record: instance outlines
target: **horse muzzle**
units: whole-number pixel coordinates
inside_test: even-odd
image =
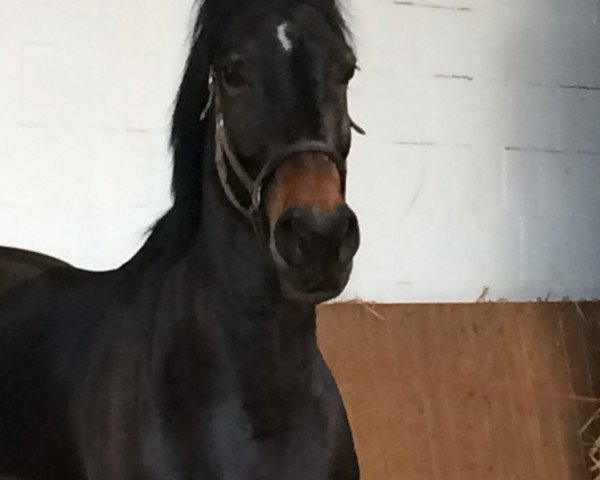
[[[348,206],[342,205],[327,213],[316,213],[308,207],[290,209],[278,220],[272,234],[271,245],[271,253],[277,261],[284,294],[294,299],[317,303],[333,298],[341,293],[348,281],[352,268],[352,260],[359,247],[359,230],[356,216]]]
[[[279,167],[275,173],[266,203],[270,234],[269,243],[270,251],[278,270],[283,292],[288,297],[313,303],[317,303],[336,297],[347,284],[352,267],[352,260],[358,249],[360,238],[357,217],[345,202],[342,173],[324,152],[302,153],[289,159]]]

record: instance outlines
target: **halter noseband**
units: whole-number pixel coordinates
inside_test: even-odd
[[[342,186],[342,193],[345,194],[346,172],[346,162],[344,157],[324,142],[312,140],[302,140],[292,144],[267,161],[255,179],[250,176],[233,151],[227,137],[220,101],[220,95],[215,73],[211,67],[208,83],[209,97],[200,117],[201,121],[205,120],[212,106],[214,106],[215,118],[215,147],[214,160],[219,179],[224,192],[231,205],[240,213],[249,220],[257,234],[264,234],[264,228],[260,210],[264,183],[268,177],[274,173],[278,167],[293,156],[308,153],[321,153],[326,155],[335,165],[340,175]],[[228,180],[228,166],[233,171],[250,196],[251,202],[248,207],[244,207],[235,194]],[[351,127],[359,133],[364,134],[363,130],[350,119]]]

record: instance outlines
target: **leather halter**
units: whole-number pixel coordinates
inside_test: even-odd
[[[294,156],[306,153],[321,153],[326,155],[335,165],[339,173],[342,185],[342,194],[345,194],[346,174],[346,159],[325,142],[313,140],[303,140],[293,143],[268,160],[254,179],[250,175],[243,166],[235,154],[228,140],[223,115],[221,109],[219,88],[214,70],[211,67],[208,83],[209,97],[200,117],[201,121],[205,120],[212,105],[214,109],[215,125],[215,147],[214,160],[221,186],[231,205],[249,221],[258,235],[264,234],[263,220],[260,211],[264,182],[286,161]],[[235,194],[228,180],[228,167],[233,171],[250,196],[251,202],[248,207],[244,207]],[[366,133],[351,120],[351,127],[361,134]]]

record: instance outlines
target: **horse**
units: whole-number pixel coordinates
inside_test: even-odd
[[[7,294],[8,291],[29,279],[33,278],[50,269],[68,266],[66,262],[51,256],[15,248],[4,247],[0,247],[0,296]]]
[[[316,337],[316,305],[337,296],[347,283],[360,240],[357,217],[346,202],[345,188],[352,130],[360,130],[348,113],[347,91],[357,63],[350,36],[337,0],[206,0],[198,9],[190,49],[173,110],[170,142],[173,159],[172,206],[154,225],[141,249],[119,268],[103,272],[88,272],[47,257],[3,250],[5,275],[13,279],[0,299],[0,476],[50,480],[359,480],[360,472],[353,437],[339,389],[319,349]]]

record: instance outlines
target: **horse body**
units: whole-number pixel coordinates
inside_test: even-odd
[[[33,278],[50,269],[68,266],[68,264],[56,258],[41,254],[20,249],[4,247],[0,247],[0,297],[7,291],[25,281]]]
[[[5,270],[12,279],[0,301],[0,475],[49,480],[359,480],[359,471],[351,433],[339,390],[316,344],[315,303],[337,295],[347,281],[358,242],[356,219],[344,201],[345,167],[351,123],[345,105],[345,68],[355,62],[342,37],[343,26],[334,1],[256,0],[252,2],[207,0],[201,11],[173,119],[174,205],[153,229],[142,249],[120,269],[99,273],[82,271],[49,258]],[[246,120],[251,112],[259,112],[260,136]],[[264,57],[274,44],[275,54]]]
[[[217,220],[211,233],[165,271],[161,259],[135,258],[118,271],[103,273],[85,272],[69,267],[42,274],[23,291],[4,299],[0,306],[2,324],[0,374],[0,416],[3,434],[0,438],[0,468],[16,477],[52,480],[159,478],[188,479],[294,479],[355,480],[358,476],[349,428],[337,388],[316,344],[314,308],[283,299],[269,274],[256,275],[263,257],[250,251],[243,257],[216,258],[224,243],[245,242],[228,234],[237,224],[231,213],[222,211],[206,216],[206,221]],[[250,240],[253,232],[248,228],[244,235]]]
[[[95,338],[94,331],[102,315],[98,308],[108,291],[98,279],[104,275],[78,271],[71,266],[47,271],[10,290],[0,300],[0,379],[0,430],[0,472],[12,474],[21,478],[86,478],[77,476],[77,441],[73,431],[71,405],[79,380],[85,373],[86,350]]]

